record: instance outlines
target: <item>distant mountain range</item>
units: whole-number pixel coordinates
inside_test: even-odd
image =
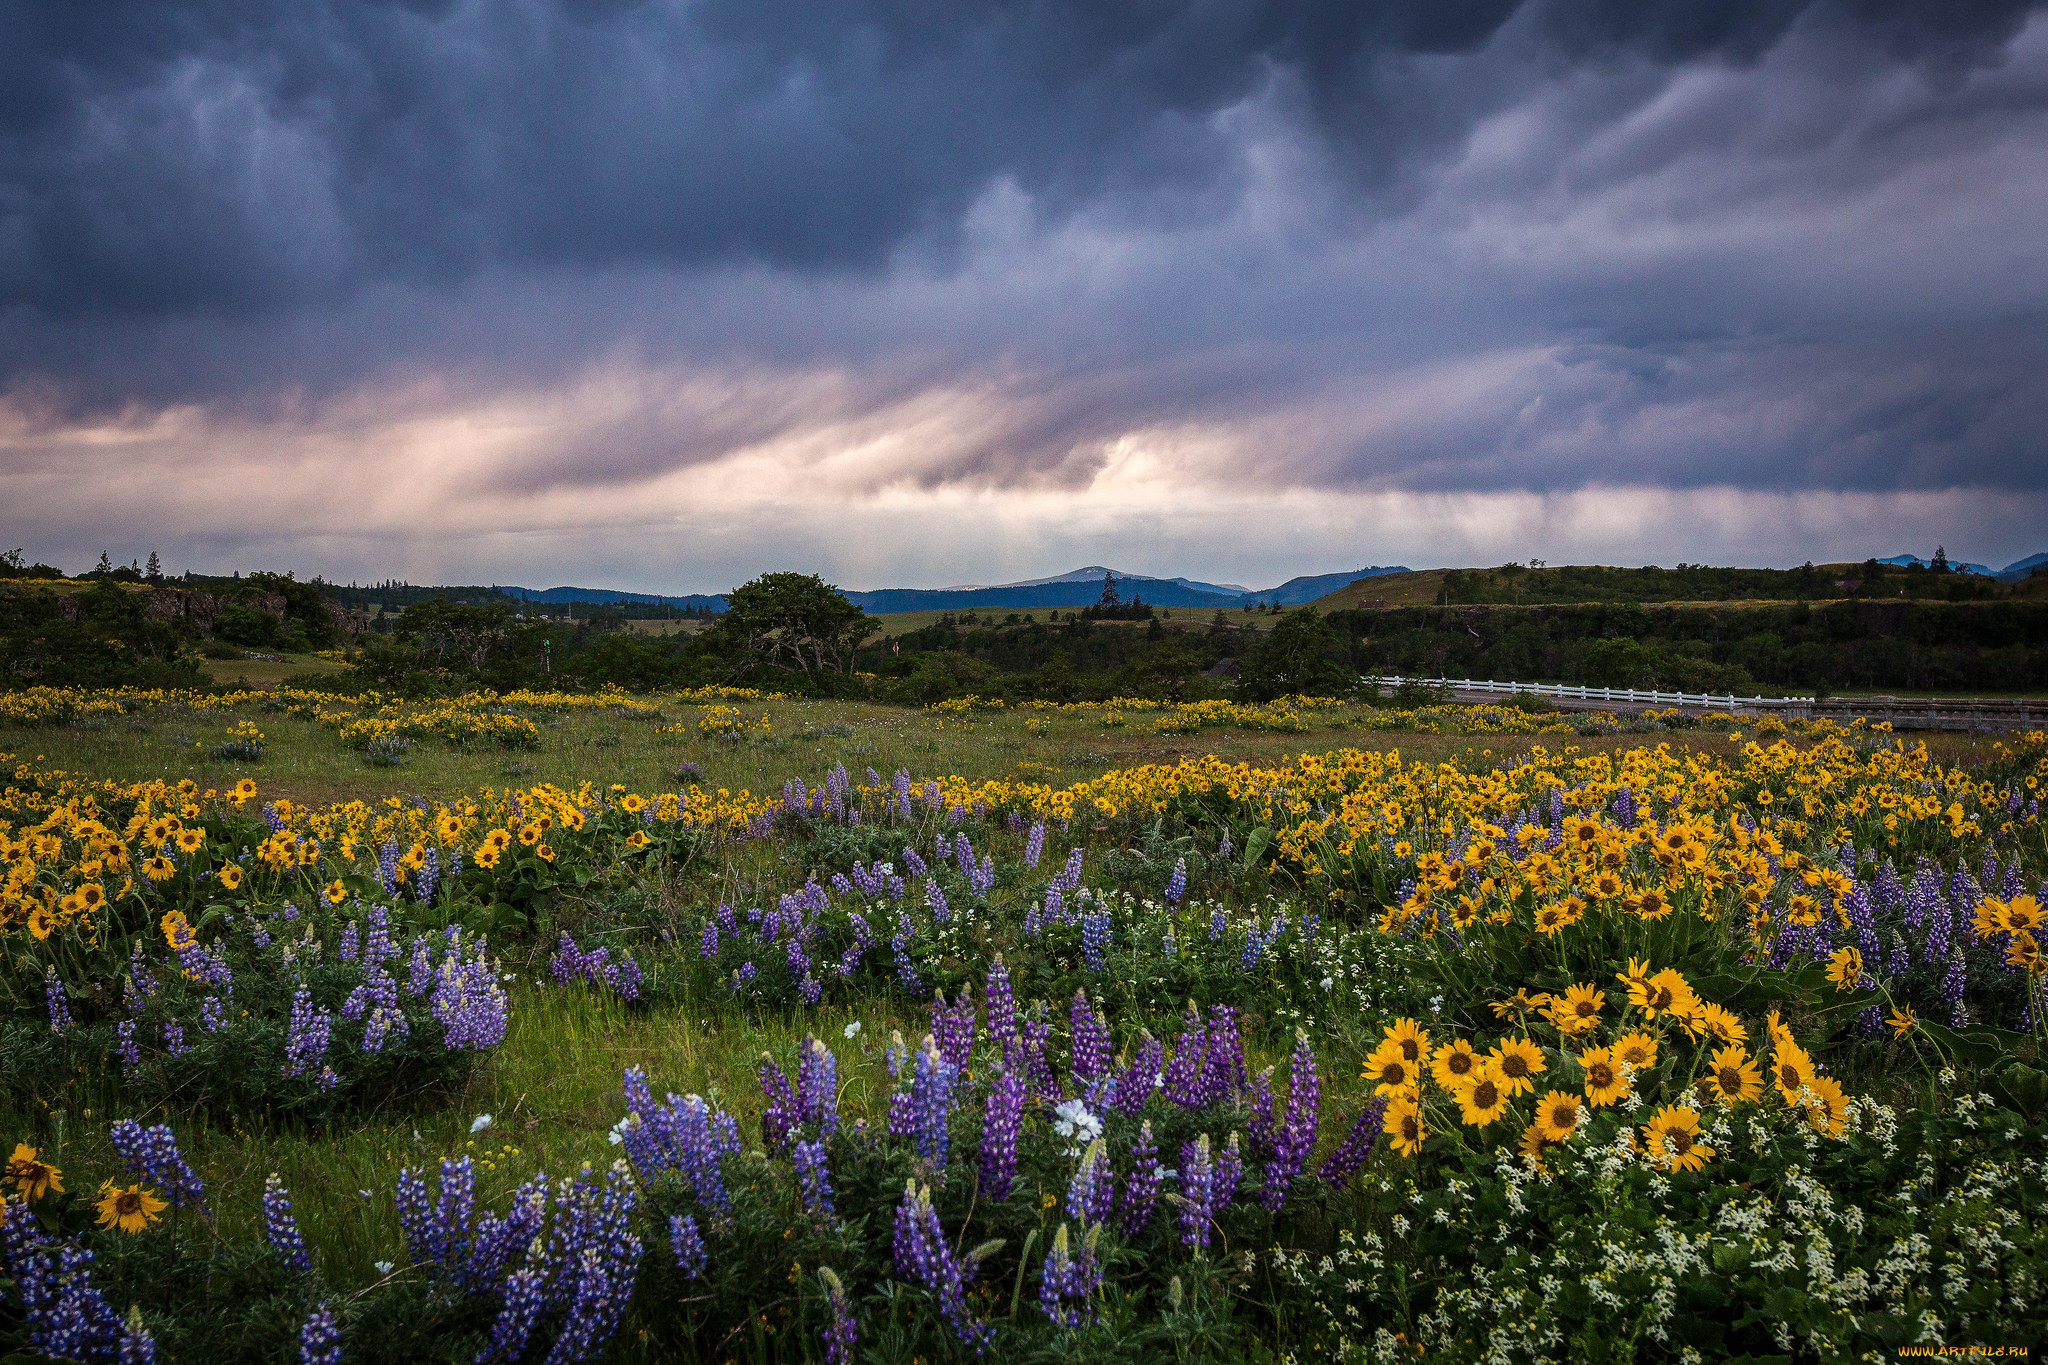
[[[1984,564],[1951,562],[1951,569],[1956,572],[1973,574],[2010,582],[2026,579],[2035,567],[2048,562],[2048,553],[2040,553],[2017,561],[2000,570],[1994,570]],[[1918,566],[1924,568],[1930,566],[1930,561],[1911,554],[1901,554],[1878,560],[1879,563],[1902,567]]]
[[[1273,602],[1286,606],[1306,604],[1358,579],[1409,571],[1402,566],[1374,566],[1348,572],[1297,577],[1270,589],[1252,590],[1236,584],[1217,584],[1182,578],[1167,579],[1124,573],[1096,564],[1053,577],[992,586],[968,585],[936,589],[893,588],[845,591],[846,598],[869,612],[884,613],[918,610],[1027,610],[1083,607],[1099,601],[1105,579],[1114,575],[1122,600],[1137,598],[1159,607],[1210,610]],[[498,591],[525,601],[548,604],[580,603],[664,605],[724,610],[725,596],[698,594],[671,596],[566,586],[542,590],[507,585]]]

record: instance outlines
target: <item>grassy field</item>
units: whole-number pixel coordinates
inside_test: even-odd
[[[541,718],[537,750],[461,749],[435,741],[418,742],[400,768],[373,766],[324,726],[252,703],[228,712],[168,708],[95,727],[0,732],[0,746],[49,766],[126,781],[191,779],[202,787],[224,788],[248,776],[269,796],[310,804],[398,796],[445,800],[487,786],[619,784],[640,792],[673,789],[683,763],[695,763],[702,775],[688,778],[708,788],[770,792],[794,775],[814,784],[837,762],[851,770],[1007,778],[1066,784],[1091,779],[1111,770],[1211,753],[1232,762],[1267,762],[1340,748],[1398,752],[1412,760],[1488,766],[1524,755],[1537,745],[1594,752],[1641,743],[1641,736],[1461,736],[1357,729],[1368,709],[1332,706],[1303,713],[1309,733],[1289,734],[1222,728],[1182,736],[1156,733],[1157,712],[1128,712],[1111,728],[1098,708],[1018,709],[951,715],[853,702],[777,700],[741,706],[750,728],[745,740],[705,738],[695,728],[704,708],[652,695],[655,711],[638,717],[577,710]],[[217,762],[206,756],[242,720],[258,724],[269,745],[258,762]],[[1926,741],[1947,762],[1971,762],[1989,755],[1994,738],[1939,733]],[[1709,731],[1671,736],[1675,748],[1732,758],[1743,741]],[[681,737],[655,733],[675,721],[685,723]]]

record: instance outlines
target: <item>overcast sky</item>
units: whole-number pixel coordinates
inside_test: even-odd
[[[850,588],[1004,581],[1090,564],[1267,586],[1292,575],[1390,563],[1791,563],[1912,551],[2003,564],[2048,544],[2048,8],[1999,0],[1400,0],[836,0],[0,1],[0,538],[70,570],[159,552],[171,570],[292,569],[303,575],[719,591],[766,569],[814,570]]]

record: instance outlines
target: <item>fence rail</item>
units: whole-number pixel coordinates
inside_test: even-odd
[[[1456,692],[1500,695],[1527,694],[1573,702],[1698,707],[1798,716],[1861,717],[1887,721],[1900,729],[1977,730],[2048,726],[2048,699],[1901,698],[1888,696],[1834,697],[1819,701],[1809,696],[1764,697],[1736,695],[1486,680],[1384,676],[1378,680],[1394,687],[1407,682]]]
[[[1565,684],[1549,684],[1485,680],[1384,676],[1380,681],[1393,686],[1412,683],[1433,687],[1447,687],[1453,691],[1498,694],[1520,693],[1577,700],[1659,705],[1706,706],[1782,709],[1812,707],[1813,697],[1767,697],[1703,694]]]

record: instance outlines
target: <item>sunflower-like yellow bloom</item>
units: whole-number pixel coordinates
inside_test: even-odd
[[[1578,1060],[1585,1074],[1584,1092],[1588,1101],[1596,1107],[1613,1104],[1630,1089],[1611,1047],[1597,1047],[1580,1054]]]
[[[1431,1070],[1438,1083],[1449,1090],[1475,1073],[1483,1063],[1483,1058],[1466,1039],[1456,1039],[1439,1047],[1433,1055]]]
[[[5,1167],[4,1180],[12,1184],[25,1203],[34,1203],[50,1192],[63,1193],[63,1188],[60,1169],[39,1159],[39,1150],[24,1143],[18,1143]]]
[[[151,882],[161,882],[176,874],[176,865],[171,859],[159,853],[142,862],[143,873]]]
[[[1699,1140],[1700,1125],[1698,1112],[1686,1106],[1673,1105],[1662,1108],[1643,1128],[1647,1155],[1653,1164],[1673,1170],[1699,1170],[1713,1158],[1715,1149]]]
[[[1422,1059],[1429,1055],[1429,1030],[1416,1023],[1413,1019],[1397,1019],[1387,1026],[1386,1043],[1396,1044],[1401,1049],[1401,1059],[1418,1068],[1422,1065]]]
[[[1579,1120],[1585,1113],[1584,1101],[1568,1090],[1553,1090],[1536,1103],[1536,1130],[1546,1142],[1562,1142],[1579,1130]]]
[[[1616,1041],[1612,1049],[1615,1060],[1633,1072],[1639,1073],[1655,1065],[1658,1051],[1658,1043],[1654,1037],[1640,1031],[1632,1031]]]
[[[1390,1038],[1383,1041],[1366,1060],[1361,1078],[1375,1083],[1375,1094],[1389,1095],[1414,1089],[1419,1085],[1422,1073],[1420,1066],[1408,1060],[1399,1041]]]
[[[162,1210],[169,1205],[156,1196],[152,1190],[138,1183],[122,1188],[105,1181],[100,1188],[100,1197],[95,1203],[99,1225],[107,1229],[130,1233],[141,1232],[158,1219]]]
[[[1740,1045],[1722,1049],[1713,1054],[1711,1067],[1700,1082],[1700,1087],[1716,1102],[1723,1105],[1754,1101],[1761,1097],[1763,1086],[1762,1073]]]
[[[1502,1085],[1511,1096],[1533,1092],[1535,1076],[1544,1072],[1546,1067],[1540,1048],[1528,1038],[1510,1037],[1502,1040],[1488,1055],[1500,1077]]]
[[[1578,983],[1569,988],[1562,996],[1554,998],[1546,1013],[1554,1027],[1567,1036],[1576,1036],[1596,1027],[1605,1004],[1606,995],[1591,983]]]
[[[1827,975],[1838,991],[1852,989],[1863,975],[1863,961],[1859,950],[1853,946],[1845,946],[1835,950],[1830,959]]]
[[[1788,1038],[1774,1048],[1772,1062],[1772,1081],[1788,1104],[1798,1104],[1801,1090],[1809,1085],[1817,1076],[1811,1057]]]
[[[1411,1156],[1418,1152],[1430,1133],[1421,1118],[1418,1095],[1411,1091],[1403,1091],[1396,1095],[1389,1104],[1383,1119],[1383,1132],[1396,1152],[1405,1156]]]
[[[1831,1077],[1816,1074],[1808,1078],[1805,1087],[1806,1096],[1792,1102],[1814,1129],[1832,1137],[1840,1137],[1847,1127],[1847,1098],[1839,1083]]]
[[[1492,1062],[1482,1062],[1476,1071],[1462,1080],[1452,1091],[1459,1105],[1462,1122],[1469,1126],[1484,1127],[1499,1119],[1508,1108],[1511,1097],[1503,1086]]]
[[[1896,1036],[1902,1036],[1911,1031],[1917,1026],[1917,1017],[1911,1007],[1903,1004],[1895,1007],[1891,1015],[1887,1018],[1886,1023],[1892,1030]]]

